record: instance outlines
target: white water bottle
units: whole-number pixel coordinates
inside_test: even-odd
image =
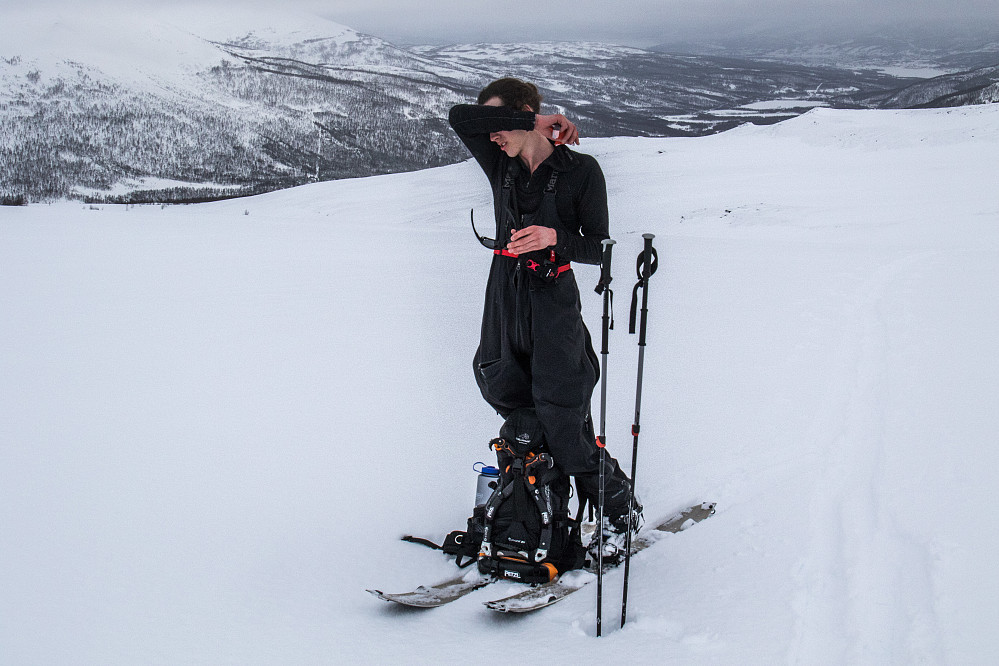
[[[500,470],[495,467],[487,465],[481,462],[476,462],[473,466],[473,470],[478,472],[475,502],[476,507],[481,506],[486,504],[498,484]]]

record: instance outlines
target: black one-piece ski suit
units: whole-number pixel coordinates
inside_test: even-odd
[[[511,231],[535,224],[557,230],[556,246],[517,258],[495,250],[487,284],[479,347],[473,360],[476,380],[484,399],[504,418],[519,407],[534,407],[554,458],[566,474],[574,476],[580,492],[593,501],[597,499],[600,458],[589,410],[592,393],[599,376],[599,364],[581,314],[580,296],[569,262],[600,264],[603,239],[609,238],[606,189],[602,171],[594,158],[560,146],[531,174],[518,158],[509,158],[489,137],[491,132],[534,129],[535,113],[503,107],[458,104],[450,110],[449,122],[486,174],[493,189],[497,239],[505,246]],[[605,515],[612,517],[626,514],[630,484],[617,462],[607,455],[605,471]],[[554,259],[547,267],[562,269],[554,280],[546,281],[531,274],[529,269]]]

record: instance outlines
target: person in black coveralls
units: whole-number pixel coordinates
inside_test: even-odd
[[[606,185],[598,162],[591,156],[570,150],[567,145],[578,144],[578,130],[563,114],[540,115],[541,96],[533,84],[505,77],[490,84],[479,93],[478,104],[458,104],[450,110],[449,123],[484,171],[492,187],[496,223],[495,248],[486,289],[480,343],[473,362],[476,380],[484,399],[505,419],[517,408],[534,407],[554,458],[565,473],[575,477],[579,492],[596,504],[600,459],[590,412],[590,399],[599,376],[599,367],[588,330],[582,320],[580,298],[570,262],[600,264],[602,251],[601,241],[609,237]],[[626,528],[638,529],[641,510],[639,503],[628,521],[629,481],[615,459],[605,456],[605,557],[615,557],[622,552]]]

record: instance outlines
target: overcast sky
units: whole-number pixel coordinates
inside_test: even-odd
[[[255,2],[271,8],[301,8],[369,34],[402,44],[455,43],[479,41],[506,42],[533,40],[593,40],[644,47],[671,41],[709,41],[746,34],[765,35],[809,31],[815,39],[825,36],[840,39],[886,26],[902,26],[911,31],[915,25],[943,32],[962,26],[987,27],[999,42],[999,0],[564,0],[557,2],[550,0],[192,0],[200,5],[217,5],[232,13]],[[169,0],[0,0],[0,22],[4,11],[25,7],[52,6],[70,2],[76,11],[109,4],[169,8],[185,2]]]
[[[986,23],[999,32],[999,0],[568,0],[562,3],[543,0],[331,0],[313,5],[326,16],[357,29],[397,42],[426,43],[447,43],[471,41],[513,41],[542,39],[595,40],[646,46],[680,38],[707,39],[744,32],[760,33],[807,30],[839,36],[871,31],[873,27],[900,25],[947,29],[961,25],[979,27]]]

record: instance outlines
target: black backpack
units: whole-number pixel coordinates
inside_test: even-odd
[[[557,465],[548,451],[541,426],[533,409],[517,409],[505,422],[498,437],[489,443],[496,453],[500,475],[497,486],[484,507],[478,562],[479,572],[526,583],[538,583],[552,581],[565,571],[582,567],[586,556],[580,541],[578,523],[569,516],[570,481]],[[470,519],[470,531],[475,518]]]
[[[458,567],[466,567],[476,562],[481,573],[525,583],[540,583],[552,581],[565,571],[584,567],[586,551],[581,544],[579,521],[569,518],[570,480],[556,464],[548,450],[541,425],[533,409],[524,408],[513,411],[501,428],[499,436],[488,444],[496,453],[500,476],[486,504],[475,508],[465,531],[452,531],[441,546],[422,538],[407,536],[402,539],[438,549],[455,556]]]

